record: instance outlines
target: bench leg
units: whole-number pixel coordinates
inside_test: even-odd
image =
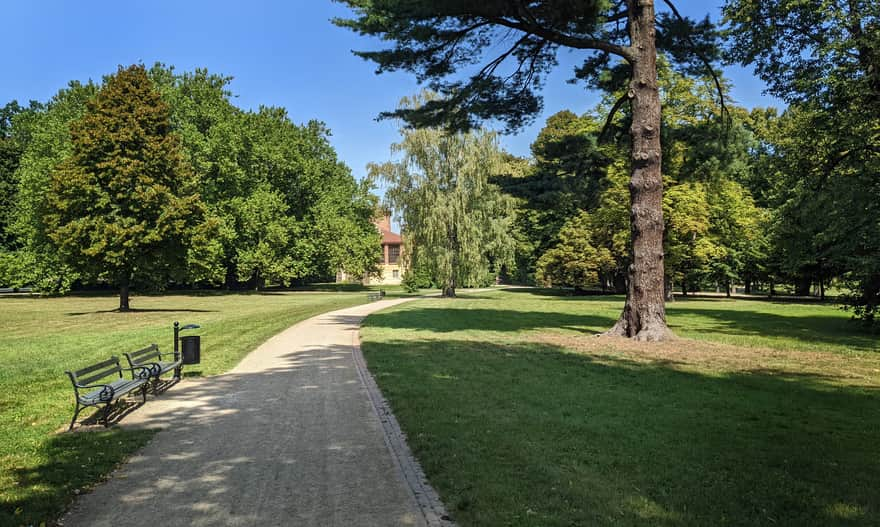
[[[142,393],[143,403],[146,403],[147,397],[147,393],[149,385],[149,383],[145,383],[143,389],[142,388]]]
[[[71,421],[68,431],[72,430],[75,423],[77,417],[80,412],[84,407],[81,407],[77,401],[75,412]]]
[[[105,428],[109,427],[109,418],[110,408],[113,402],[114,401],[109,401],[111,402],[106,403],[104,408],[103,411],[103,419]]]

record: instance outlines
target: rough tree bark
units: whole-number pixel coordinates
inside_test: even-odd
[[[647,341],[660,341],[675,337],[666,325],[664,294],[664,273],[661,150],[660,139],[661,107],[656,69],[655,20],[654,2],[650,0],[628,0],[632,57],[632,77],[628,94],[631,103],[632,121],[630,132],[632,143],[632,170],[630,184],[632,250],[632,262],[629,269],[628,293],[623,312],[615,325],[607,334]]]

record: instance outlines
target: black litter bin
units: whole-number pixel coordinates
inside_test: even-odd
[[[182,356],[182,364],[187,365],[200,364],[200,336],[184,336],[179,339],[181,344]]]

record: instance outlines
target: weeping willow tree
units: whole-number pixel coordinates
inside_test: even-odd
[[[371,177],[384,181],[389,186],[385,193],[387,204],[401,215],[408,269],[426,269],[435,283],[440,285],[443,297],[455,297],[457,287],[476,286],[491,271],[511,262],[514,242],[510,234],[513,210],[511,199],[502,194],[497,186],[489,183],[489,177],[497,174],[501,166],[502,156],[495,133],[480,130],[464,133],[450,133],[442,129],[428,127],[419,129],[401,128],[402,142],[392,145],[392,152],[399,160],[369,166]],[[430,98],[430,93],[411,99],[404,99],[403,106],[415,106]]]

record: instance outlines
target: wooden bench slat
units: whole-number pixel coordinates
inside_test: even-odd
[[[157,344],[153,344],[148,347],[132,352],[127,354],[133,359],[140,359],[141,357],[148,356],[159,355],[159,349]]]
[[[139,366],[145,366],[150,368],[150,375],[158,382],[160,376],[170,371],[174,370],[176,379],[179,375],[179,369],[182,364],[182,359],[179,355],[175,360],[167,360],[173,355],[168,352],[162,353],[159,349],[158,345],[154,343],[147,348],[130,353],[123,354],[132,368]]]
[[[103,371],[97,374],[83,378],[77,377],[77,383],[81,385],[89,385],[96,381],[104,378],[109,376],[113,374],[117,374],[121,371],[121,367],[117,365],[117,366]]]
[[[108,384],[114,391],[114,398],[118,399],[120,397],[127,394],[140,387],[147,382],[145,379],[119,379]],[[107,402],[100,397],[103,390],[101,389],[96,389],[84,395],[80,396],[80,400],[86,404],[98,402]]]
[[[133,378],[127,379],[122,375],[123,369],[116,355],[106,360],[74,372],[66,372],[72,381],[76,400],[76,407],[69,427],[71,431],[81,410],[88,407],[104,405],[104,424],[108,427],[108,418],[110,405],[116,400],[139,388],[143,389],[143,402],[146,402],[148,378],[141,374],[135,375],[132,369]],[[95,386],[96,388],[84,394],[80,393],[80,389],[89,389],[85,386]],[[93,384],[97,381],[107,378],[113,374],[116,378]]]
[[[102,368],[105,368],[111,365],[118,365],[118,357],[114,357],[80,370],[73,372],[76,377],[79,377],[98,370]]]

